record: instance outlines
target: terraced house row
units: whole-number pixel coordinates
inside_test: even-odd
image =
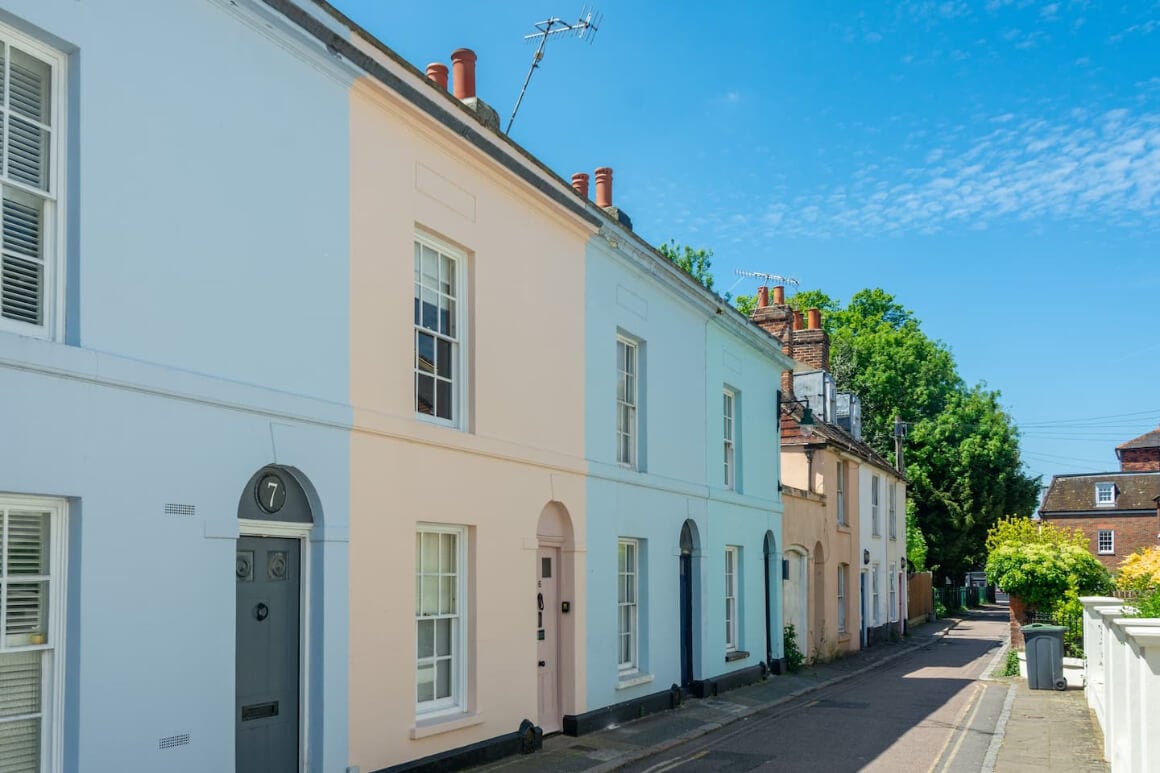
[[[781,421],[801,418],[781,396],[782,372],[801,368],[774,338],[657,254],[614,203],[610,168],[563,180],[499,131],[495,111],[475,95],[475,54],[463,48],[421,73],[324,2],[277,0],[172,0],[164,3],[4,0],[0,10],[2,161],[0,339],[0,768],[35,771],[367,771],[473,760],[534,745],[540,733],[580,733],[764,676],[783,667],[783,595],[789,573],[782,526]],[[825,574],[796,607],[804,628],[831,626],[841,596],[841,631],[861,624],[853,593],[821,542],[793,553]],[[832,519],[833,495],[806,486],[803,497]]]

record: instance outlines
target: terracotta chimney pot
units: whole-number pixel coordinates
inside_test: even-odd
[[[773,286],[773,301],[774,305],[784,305],[785,301],[784,296],[784,286]]]
[[[816,308],[812,308],[808,310],[808,323],[807,327],[810,329],[821,329],[821,317],[820,310]]]
[[[602,208],[606,208],[612,206],[612,178],[613,170],[609,167],[602,167],[595,170],[596,190],[596,205]]]
[[[451,55],[454,92],[454,96],[461,100],[476,97],[476,65],[477,57],[473,50],[464,48],[454,50]]]
[[[444,64],[436,62],[428,64],[426,68],[426,77],[445,91],[448,85],[448,67]]]
[[[587,199],[589,195],[589,182],[590,176],[586,173],[574,173],[571,179],[572,188],[582,197]]]
[[[801,312],[797,310],[793,310],[793,330],[799,330],[803,329],[803,320]]]
[[[757,294],[757,307],[762,308],[769,306],[769,298],[768,287],[764,286],[759,286]]]

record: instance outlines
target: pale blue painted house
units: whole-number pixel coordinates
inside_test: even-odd
[[[0,287],[0,531],[3,556],[0,637],[0,768],[43,771],[228,771],[248,755],[270,759],[241,769],[283,771],[294,758],[316,771],[342,771],[347,763],[348,323],[348,89],[354,74],[262,3],[201,0],[132,1],[6,0],[0,13],[3,88],[3,271]],[[243,590],[266,584],[268,600],[242,607]]]
[[[610,216],[588,248],[585,296],[586,342],[586,437],[589,474],[587,505],[587,713],[565,718],[565,732],[581,733],[674,705],[682,692],[703,695],[759,678],[769,668],[780,669],[782,656],[778,396],[781,372],[793,366],[776,341],[633,235],[628,218],[611,205],[611,175],[597,170],[597,200]]]

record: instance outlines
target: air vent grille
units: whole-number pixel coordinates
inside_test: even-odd
[[[169,503],[164,506],[164,511],[166,515],[188,516],[194,516],[196,512],[196,505]]]
[[[159,743],[159,749],[163,750],[181,746],[188,745],[190,741],[190,737],[189,733],[181,733],[183,734],[174,735],[160,738]]]

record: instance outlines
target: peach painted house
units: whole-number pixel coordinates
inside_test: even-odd
[[[350,763],[368,771],[445,754],[494,739],[534,741],[533,724],[548,732],[559,730],[563,715],[584,707],[584,331],[581,313],[559,314],[558,289],[584,286],[586,245],[598,221],[572,189],[495,131],[496,113],[474,95],[475,54],[463,48],[451,54],[453,94],[447,91],[447,65],[431,64],[425,77],[352,23],[330,10],[348,40],[338,52],[365,70],[350,93],[351,354],[350,713]]]

